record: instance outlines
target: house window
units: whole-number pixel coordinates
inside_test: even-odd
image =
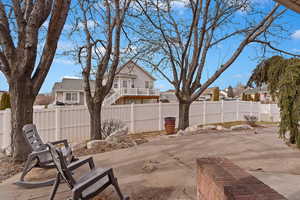
[[[77,102],[78,100],[78,96],[76,92],[68,92],[70,93],[66,93],[66,101],[68,101]]]
[[[114,86],[114,88],[118,88],[118,81],[116,80],[114,80],[113,88]]]
[[[127,80],[123,80],[123,87],[126,88],[127,88]]]
[[[149,88],[149,81],[145,81],[145,88]]]
[[[151,80],[149,83],[149,88],[152,89],[153,89],[153,82]]]

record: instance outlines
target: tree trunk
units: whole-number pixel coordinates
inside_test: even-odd
[[[33,104],[36,96],[32,94],[32,89],[31,84],[27,81],[22,79],[20,80],[15,80],[11,81],[9,85],[10,89],[9,89],[11,100],[11,128],[12,126],[11,133],[11,144],[13,157],[15,161],[24,161],[27,159],[27,155],[32,151],[29,146],[26,142],[24,137],[22,129],[24,125],[28,124],[33,123]]]
[[[191,103],[189,102],[183,102],[179,101],[179,121],[178,128],[179,130],[183,130],[189,126],[189,112]]]
[[[100,140],[102,139],[101,128],[101,116],[102,102],[98,104],[95,104],[93,107],[93,109],[89,109],[90,115],[90,132],[91,140]]]

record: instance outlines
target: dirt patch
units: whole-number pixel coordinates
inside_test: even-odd
[[[103,145],[99,146],[96,148],[90,149],[82,148],[74,151],[74,155],[78,157],[81,156],[96,154],[110,151],[132,147],[138,145],[145,143],[154,138],[164,134],[162,130],[161,132],[148,132],[144,133],[130,134],[123,139],[120,143]],[[24,163],[22,162],[14,162],[12,158],[5,156],[0,156],[0,183],[9,178],[23,171]],[[33,169],[26,177],[29,181],[41,180],[40,178],[45,177],[45,173],[47,178],[53,178],[55,175],[52,170],[40,169]]]
[[[94,148],[90,149],[85,148],[87,147],[80,148],[74,151],[74,155],[78,157],[83,156],[95,154],[107,152],[115,150],[128,148],[148,142],[154,138],[158,137],[159,136],[164,135],[163,131],[159,132],[150,132],[133,134],[129,134],[122,139],[119,143],[108,143],[99,145]]]
[[[24,164],[19,162],[14,162],[12,158],[4,156],[0,158],[0,183],[12,176],[22,171],[23,169]]]

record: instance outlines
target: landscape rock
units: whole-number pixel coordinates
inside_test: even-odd
[[[205,125],[207,126],[203,126],[202,129],[209,130],[216,130],[217,126],[215,125]]]
[[[142,169],[147,173],[150,173],[156,170],[157,169],[156,165],[160,163],[156,161],[148,160],[150,161],[145,161],[145,162]]]
[[[183,130],[179,130],[176,135],[177,136],[181,136],[185,135],[185,131]]]
[[[108,142],[109,141],[101,140],[91,140],[93,141],[89,141],[86,145],[87,149],[92,149],[98,147],[102,145],[106,145]]]
[[[118,143],[122,141],[124,137],[128,134],[128,126],[127,128],[126,126],[114,132],[104,140],[108,141],[113,142],[115,143]]]
[[[236,125],[231,127],[230,129],[233,130],[247,130],[252,129],[250,130],[255,129],[249,125],[245,125],[247,124],[243,125]]]
[[[202,128],[198,127],[198,125],[194,125],[194,126],[187,127],[184,131],[185,133],[198,131],[199,130]]]
[[[218,131],[224,130],[224,127],[220,125],[217,125],[216,130],[220,130]]]
[[[4,149],[4,154],[7,156],[12,156],[12,148],[9,146]]]

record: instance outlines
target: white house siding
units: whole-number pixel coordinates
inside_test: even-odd
[[[125,66],[120,72],[122,74],[133,74],[137,76],[136,80],[135,78],[134,81],[134,87],[137,88],[145,88],[145,81],[151,81],[153,86],[153,81],[155,81],[142,70],[138,67],[130,67],[135,64],[131,63],[127,65],[129,66]]]

